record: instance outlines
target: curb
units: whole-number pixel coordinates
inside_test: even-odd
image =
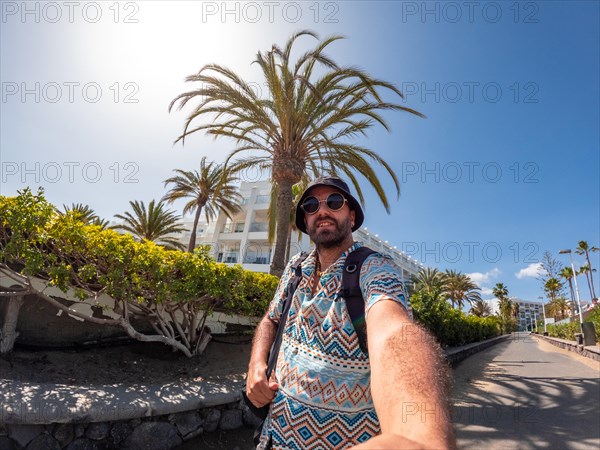
[[[549,343],[560,348],[577,353],[580,355],[600,362],[600,346],[585,346],[578,344],[574,341],[570,341],[558,338],[540,335],[534,335],[537,337],[544,340]]]
[[[244,381],[243,377],[238,376],[225,379],[203,380],[196,383],[189,382],[160,385],[122,385],[78,386],[45,383],[41,384],[23,383],[0,380],[0,390],[3,394],[4,398],[0,406],[0,424],[38,424],[96,422],[116,421],[172,414],[236,402],[241,399],[241,391]]]
[[[444,351],[446,359],[452,368],[465,359],[474,354],[486,349],[511,337],[510,333],[486,340],[458,347],[449,348]]]

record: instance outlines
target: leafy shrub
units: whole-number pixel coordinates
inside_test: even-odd
[[[119,319],[100,322],[121,327],[131,336],[141,340],[161,341],[175,347],[190,356],[196,352],[203,337],[206,317],[216,308],[226,312],[257,316],[264,312],[275,291],[278,279],[270,275],[245,271],[240,266],[230,267],[213,261],[202,247],[192,254],[165,248],[150,241],[136,242],[132,236],[86,224],[73,214],[58,214],[53,206],[46,201],[41,190],[35,195],[27,188],[15,197],[0,197],[0,271],[16,279],[21,279],[30,293],[34,293],[60,308],[64,306],[34,287],[28,277],[33,276],[45,280],[48,286],[56,286],[64,292],[71,291],[80,300],[93,302],[98,294],[104,293],[115,299],[114,313],[121,315]],[[131,315],[145,317],[159,336],[142,335],[134,330],[129,320]],[[80,318],[98,322],[92,317],[84,316]]]
[[[488,317],[482,318],[466,314],[459,310],[452,308],[443,298],[417,291],[411,298],[411,303],[415,319],[419,322],[435,336],[442,346],[458,346],[491,338],[500,335],[499,323],[497,317]]]

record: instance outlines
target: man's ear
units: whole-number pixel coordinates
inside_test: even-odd
[[[355,211],[353,210],[352,209],[350,214],[352,227],[354,227],[355,223]]]

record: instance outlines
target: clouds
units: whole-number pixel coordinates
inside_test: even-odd
[[[467,274],[471,279],[473,281],[478,284],[489,283],[492,279],[496,279],[502,272],[497,268],[493,268],[492,270],[485,273],[476,272]],[[482,288],[482,292],[484,292]]]
[[[487,296],[492,295],[493,289],[484,285],[491,283],[502,273],[501,270],[496,267],[491,270],[487,272],[483,273],[480,272],[468,273],[469,278],[480,286],[481,290],[481,294]]]
[[[533,278],[537,277],[542,266],[541,263],[533,263],[516,273],[515,275],[517,279],[532,278]]]

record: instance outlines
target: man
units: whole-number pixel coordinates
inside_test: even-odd
[[[267,357],[281,316],[286,285],[291,276],[291,266],[300,255],[293,257],[285,270],[269,310],[257,328],[248,371],[247,396],[258,408],[271,403],[258,448],[328,449],[351,448],[362,449],[455,448],[455,441],[448,410],[448,371],[438,346],[429,334],[410,320],[410,308],[399,270],[390,258],[376,253],[365,259],[360,275],[360,285],[365,303],[368,355],[362,351],[344,301],[340,296],[341,278],[346,256],[362,244],[353,242],[352,232],[360,227],[364,219],[362,209],[344,181],[334,177],[323,177],[311,182],[299,201],[296,213],[296,226],[310,237],[317,248],[302,262],[302,279],[293,297],[274,377],[266,379]]]

